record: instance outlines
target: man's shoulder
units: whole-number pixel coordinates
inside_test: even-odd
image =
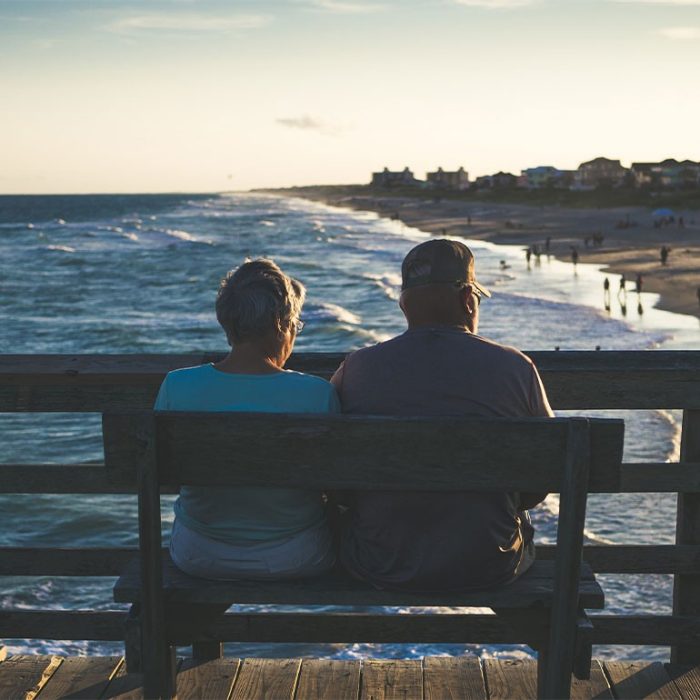
[[[511,362],[517,365],[520,364],[532,365],[532,360],[520,350],[513,346],[506,345],[485,337],[477,335],[472,335],[471,340],[478,349],[484,353],[506,361]]]

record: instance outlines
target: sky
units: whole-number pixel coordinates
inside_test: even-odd
[[[546,164],[568,169],[600,155],[630,163],[670,157],[700,159],[700,0],[131,0],[0,0],[0,193],[205,192],[295,185],[365,183],[374,170],[411,168],[421,179],[427,170],[465,168],[471,177]]]

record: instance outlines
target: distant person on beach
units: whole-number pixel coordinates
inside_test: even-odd
[[[637,274],[636,277],[635,286],[635,290],[638,295],[641,294],[642,290],[643,283],[643,279],[641,274]]]
[[[668,257],[671,249],[664,245],[660,250],[660,258],[662,265],[666,265],[667,263]]]
[[[574,247],[572,247],[571,258],[573,265],[576,266],[578,262],[579,257],[578,250]]]
[[[610,311],[611,306],[610,285],[610,281],[608,277],[605,277],[603,285],[604,287],[604,304],[605,310]]]
[[[532,255],[532,248],[528,247],[525,252],[526,254],[526,260],[528,267],[529,268]]]
[[[698,286],[696,291],[696,295],[698,300],[699,306],[700,304],[700,286]]]
[[[221,362],[171,371],[164,379],[154,409],[173,411],[332,413],[340,411],[337,395],[333,387],[323,379],[283,369],[303,324],[299,318],[306,291],[301,283],[289,277],[271,260],[259,259],[246,262],[222,280],[216,302],[216,316],[226,335],[231,351]],[[169,548],[174,563],[188,574],[205,578],[224,579],[264,579],[297,578],[323,573],[335,563],[331,535],[325,517],[321,493],[310,490],[280,489],[182,487],[174,508],[176,514]]]
[[[454,240],[435,239],[414,247],[403,261],[400,306],[408,322],[408,330],[393,339],[349,354],[331,380],[338,391],[344,413],[383,415],[454,415],[500,417],[553,416],[539,376],[531,360],[512,347],[507,347],[477,335],[480,300],[491,295],[475,278],[474,257],[467,246]],[[419,493],[394,491],[349,493],[340,531],[340,560],[353,575],[384,588],[424,591],[477,589],[507,583],[523,573],[533,561],[533,529],[526,511],[545,499],[545,493]]]

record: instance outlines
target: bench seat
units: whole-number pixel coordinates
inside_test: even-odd
[[[356,580],[340,570],[315,578],[287,581],[218,581],[189,576],[177,568],[168,555],[163,555],[163,589],[166,602],[213,604],[271,604],[303,606],[389,606],[523,608],[528,607],[551,607],[554,586],[554,561],[535,561],[531,568],[516,582],[496,588],[464,593],[435,593],[423,594],[377,589],[369,584]],[[141,597],[141,574],[138,560],[133,560],[116,583],[114,590],[115,602],[128,603],[140,602]],[[588,565],[583,562],[581,570],[578,606],[589,609],[602,609],[604,605],[604,594]]]

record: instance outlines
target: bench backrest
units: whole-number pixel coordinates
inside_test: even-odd
[[[590,478],[585,490],[616,491],[619,487],[624,425],[620,420],[552,419],[492,419],[456,417],[420,418],[366,416],[239,413],[135,412],[103,415],[106,466],[121,469],[151,462],[156,469],[158,484],[262,486],[327,489],[521,491],[560,492],[568,454],[567,447],[572,424],[586,424],[589,436]]]

